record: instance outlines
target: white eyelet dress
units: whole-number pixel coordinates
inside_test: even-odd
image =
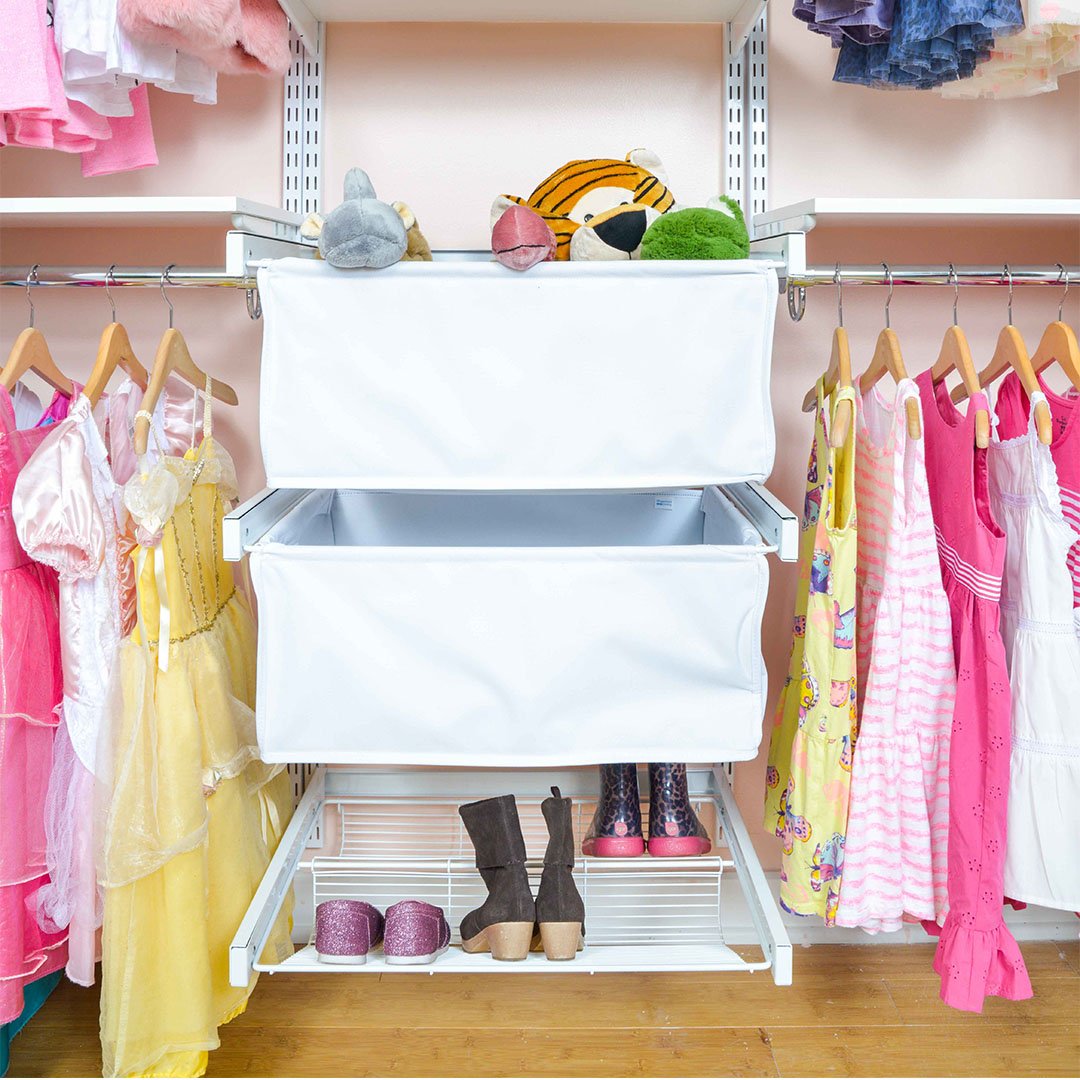
[[[1080,801],[1080,642],[1074,625],[1073,592],[1067,554],[1078,536],[1063,515],[1056,469],[1050,447],[1039,442],[1030,408],[1027,434],[992,443],[989,458],[992,510],[1008,537],[1003,587],[1001,628],[1008,658],[1012,693],[1012,736],[1004,890],[1010,899],[1080,912],[1080,864],[1068,826]],[[1034,392],[1031,405],[1047,399],[1041,392]]]

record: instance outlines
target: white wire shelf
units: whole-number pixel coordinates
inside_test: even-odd
[[[335,853],[314,855],[305,865],[312,871],[314,905],[339,897],[366,901],[383,910],[402,898],[421,899],[445,910],[455,943],[461,918],[486,900],[486,887],[475,869],[472,845],[461,821],[456,798],[353,798],[326,804],[326,831]],[[586,905],[589,944],[599,945],[712,945],[721,938],[721,876],[735,864],[717,854],[691,858],[592,858],[579,855],[574,876]],[[533,892],[539,887],[547,835],[539,797],[516,801],[529,860],[527,866]],[[574,833],[579,845],[591,820],[594,804],[574,803]],[[698,801],[694,808],[714,832],[715,812],[705,801]]]
[[[565,973],[594,974],[610,972],[716,971],[745,972],[769,969],[768,961],[749,962],[724,944],[715,942],[710,944],[668,946],[663,948],[651,946],[596,946],[588,944],[573,961],[550,963],[542,953],[532,953],[522,962],[499,962],[484,954],[467,954],[455,945],[429,965],[386,964],[379,949],[374,950],[363,965],[324,964],[319,961],[313,945],[307,946],[279,965],[256,965],[257,970],[286,974],[339,972],[375,975],[396,974]]]
[[[252,971],[344,973],[570,971],[773,971],[774,980],[785,985],[791,981],[790,945],[733,799],[727,776],[716,770],[690,770],[691,801],[714,841],[713,851],[703,857],[610,859],[578,856],[574,876],[586,906],[586,948],[575,961],[551,965],[540,953],[519,964],[494,961],[488,954],[463,954],[458,930],[462,917],[485,901],[486,889],[475,868],[473,849],[457,812],[461,803],[516,790],[531,887],[537,890],[548,836],[540,805],[552,782],[574,799],[574,833],[580,847],[595,807],[595,770],[425,770],[397,772],[319,769],[311,781],[230,949],[230,978],[241,986]],[[267,964],[256,961],[285,896],[301,883],[312,906],[337,897],[364,900],[383,910],[401,899],[419,899],[443,908],[451,928],[451,949],[430,965],[387,965],[376,947],[363,965],[320,964],[311,941],[283,962]],[[748,899],[762,949],[740,956],[724,940],[724,898],[737,886]]]

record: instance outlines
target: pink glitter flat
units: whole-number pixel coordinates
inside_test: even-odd
[[[338,964],[364,964],[368,953],[383,937],[384,918],[377,908],[367,902],[349,899],[332,899],[319,904],[316,909],[316,926],[315,945],[319,962]]]
[[[419,900],[403,900],[387,908],[383,952],[387,964],[430,964],[449,947],[450,929],[443,910],[438,907]]]

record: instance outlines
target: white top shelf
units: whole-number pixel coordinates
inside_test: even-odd
[[[320,22],[499,22],[534,23],[551,22],[716,24],[732,21],[744,10],[761,7],[761,0],[654,0],[548,0],[543,4],[521,0],[358,0],[284,0],[282,6],[296,24],[306,18]]]
[[[806,232],[821,226],[846,227],[941,226],[952,228],[984,225],[991,227],[1006,224],[1073,222],[1080,225],[1080,199],[1008,199],[848,197],[836,198],[813,198],[754,216],[754,236],[759,239],[795,232]]]
[[[295,239],[303,216],[278,208],[235,196],[177,196],[173,197],[76,197],[0,198],[0,226],[8,228],[89,228],[134,227],[153,228],[218,227],[225,230],[232,229],[285,239]]]

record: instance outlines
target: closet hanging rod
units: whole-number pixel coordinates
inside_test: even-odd
[[[57,267],[39,266],[31,286],[55,287],[60,286],[91,287],[160,287],[163,267],[116,267],[110,271],[103,268]],[[254,289],[257,284],[254,274],[244,275],[229,275],[219,269],[198,267],[184,268],[175,267],[168,270],[168,288],[185,288],[222,287],[246,289]],[[24,289],[27,285],[27,267],[0,267],[0,286],[15,286]]]
[[[855,267],[839,267],[839,278],[843,285],[877,285],[990,286],[1005,286],[1011,284],[1002,267],[957,267],[953,275],[948,266],[888,266],[888,272],[880,262],[877,266]],[[1056,265],[1048,266],[1011,267],[1011,283],[1016,286],[1025,285],[1064,286],[1067,277],[1074,282],[1080,280],[1080,266],[1063,267]],[[785,279],[788,287],[805,288],[825,285],[835,287],[837,283],[837,270],[835,266],[824,266],[793,273]]]

